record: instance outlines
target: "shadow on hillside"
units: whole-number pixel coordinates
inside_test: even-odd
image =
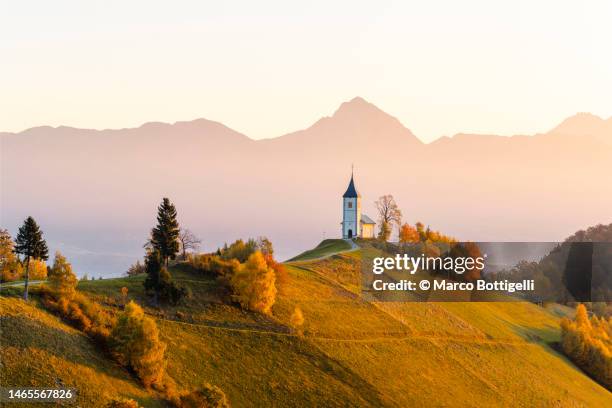
[[[369,404],[374,407],[384,407],[389,405],[382,400],[382,395],[379,390],[342,362],[330,356],[318,347],[311,343],[314,347],[309,349],[304,348],[298,351],[311,361],[318,361],[323,362],[318,368],[345,384],[351,389],[359,391],[359,396],[365,400]]]
[[[89,367],[97,371],[102,367],[107,367],[104,374],[123,380],[131,379],[120,367],[110,360],[100,351],[96,349],[89,338],[85,335],[77,332],[73,333],[46,325],[36,320],[25,317],[8,315],[0,317],[0,344],[4,347],[12,347],[23,350],[30,348],[40,349],[61,359],[77,364]]]

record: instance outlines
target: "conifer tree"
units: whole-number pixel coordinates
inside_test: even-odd
[[[34,219],[30,216],[25,220],[23,225],[19,229],[15,244],[15,253],[23,256],[26,265],[25,272],[25,278],[24,299],[28,301],[29,268],[30,259],[33,258],[47,261],[48,257],[48,250],[47,245],[42,236],[42,232]]]
[[[168,198],[163,198],[162,202],[158,208],[157,225],[151,232],[151,244],[159,253],[164,266],[168,266],[168,259],[175,259],[176,255],[179,251],[179,236],[180,230],[177,218],[177,212],[175,207]]]

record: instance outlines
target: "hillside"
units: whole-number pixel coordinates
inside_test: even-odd
[[[20,299],[0,297],[0,384],[27,387],[59,387],[74,388],[78,390],[77,403],[83,407],[103,406],[115,398],[120,397],[131,398],[148,407],[163,407],[161,400],[155,395],[146,391],[123,369],[98,350],[85,335],[62,322],[60,319],[37,307],[35,301],[27,304]],[[35,407],[41,404],[29,404]]]
[[[289,279],[280,291],[270,319],[220,302],[216,294],[216,282],[210,278],[198,275],[183,265],[171,270],[175,278],[192,290],[193,298],[189,305],[147,311],[157,318],[162,338],[168,345],[168,372],[181,387],[190,388],[206,381],[222,388],[234,406],[365,406],[380,407],[431,406],[609,406],[612,402],[612,394],[585,375],[551,346],[559,340],[558,308],[553,313],[528,303],[367,303],[358,296],[357,266],[364,250],[336,253],[338,241],[321,245],[315,258],[286,263]],[[142,277],[81,282],[78,288],[110,307],[118,301],[119,287],[129,287],[129,297],[142,301]],[[43,321],[63,328],[42,342],[52,354],[65,343],[58,338],[71,330],[43,311],[34,308],[22,324]],[[287,324],[295,306],[301,307],[305,319],[302,336],[291,331]],[[2,316],[24,315],[19,308],[30,307],[15,299],[2,299]],[[2,367],[3,378],[30,375],[24,365]],[[139,396],[131,382],[119,373],[122,394]],[[21,344],[16,330],[11,330],[2,344]],[[75,359],[98,361],[93,351],[84,355],[75,351]],[[95,373],[102,377],[109,363],[96,362]],[[55,370],[45,360],[36,362],[42,372]],[[142,400],[144,406],[155,406],[155,401]],[[326,247],[333,255],[322,258]]]

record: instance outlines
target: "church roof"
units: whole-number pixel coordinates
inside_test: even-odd
[[[371,218],[364,214],[361,214],[361,223],[364,224],[376,224]]]
[[[351,179],[347,189],[343,196],[343,198],[350,198],[361,197],[357,190],[356,189],[354,184],[353,175],[351,175]]]

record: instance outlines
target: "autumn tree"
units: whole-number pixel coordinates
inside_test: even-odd
[[[72,299],[76,290],[78,280],[75,274],[73,273],[71,265],[63,255],[58,250],[55,254],[54,261],[49,273],[48,278],[51,289],[56,295],[57,298],[62,298]]]
[[[268,266],[264,257],[259,250],[250,255],[247,261],[239,267],[235,274],[231,278],[230,283],[233,293],[233,297],[243,308],[260,312],[265,314],[269,314],[272,306],[275,302],[277,290],[275,284],[276,280],[274,270]]]
[[[136,263],[131,265],[126,272],[127,276],[136,276],[145,273],[145,267],[140,261],[138,259]]]
[[[30,216],[25,220],[23,225],[19,229],[14,248],[15,253],[23,256],[25,263],[25,276],[24,299],[28,301],[29,268],[31,259],[38,259],[46,261],[48,258],[48,250],[47,245],[42,236],[42,232],[34,219]]]
[[[180,243],[180,248],[182,252],[182,259],[185,260],[186,258],[186,254],[188,250],[197,250],[201,241],[199,238],[188,229],[180,229],[178,238]]]
[[[576,309],[575,318],[572,320],[565,318],[561,320],[561,345],[564,353],[578,365],[609,389],[612,387],[612,319],[599,318],[596,316],[589,317],[587,310],[584,304],[579,304]]]
[[[0,229],[0,281],[5,282],[17,280],[23,273],[21,265],[14,252],[14,243],[8,231],[4,229]]]
[[[406,223],[401,226],[399,233],[399,243],[417,243],[421,240],[417,229]]]
[[[175,259],[176,255],[179,251],[179,225],[177,219],[177,212],[175,207],[168,198],[163,198],[162,202],[158,208],[157,220],[157,224],[151,232],[151,238],[150,240],[151,246],[160,254],[163,265],[168,266],[168,259]]]
[[[110,346],[113,354],[119,363],[133,370],[145,386],[161,386],[165,367],[164,355],[166,348],[166,344],[160,341],[158,328],[154,320],[144,315],[143,309],[131,300],[126,306],[123,312],[118,316],[117,323],[111,333],[110,340]]]
[[[401,224],[401,220],[402,214],[392,195],[382,195],[375,203],[379,216],[379,239],[387,241],[389,238],[394,225],[399,227]]]

